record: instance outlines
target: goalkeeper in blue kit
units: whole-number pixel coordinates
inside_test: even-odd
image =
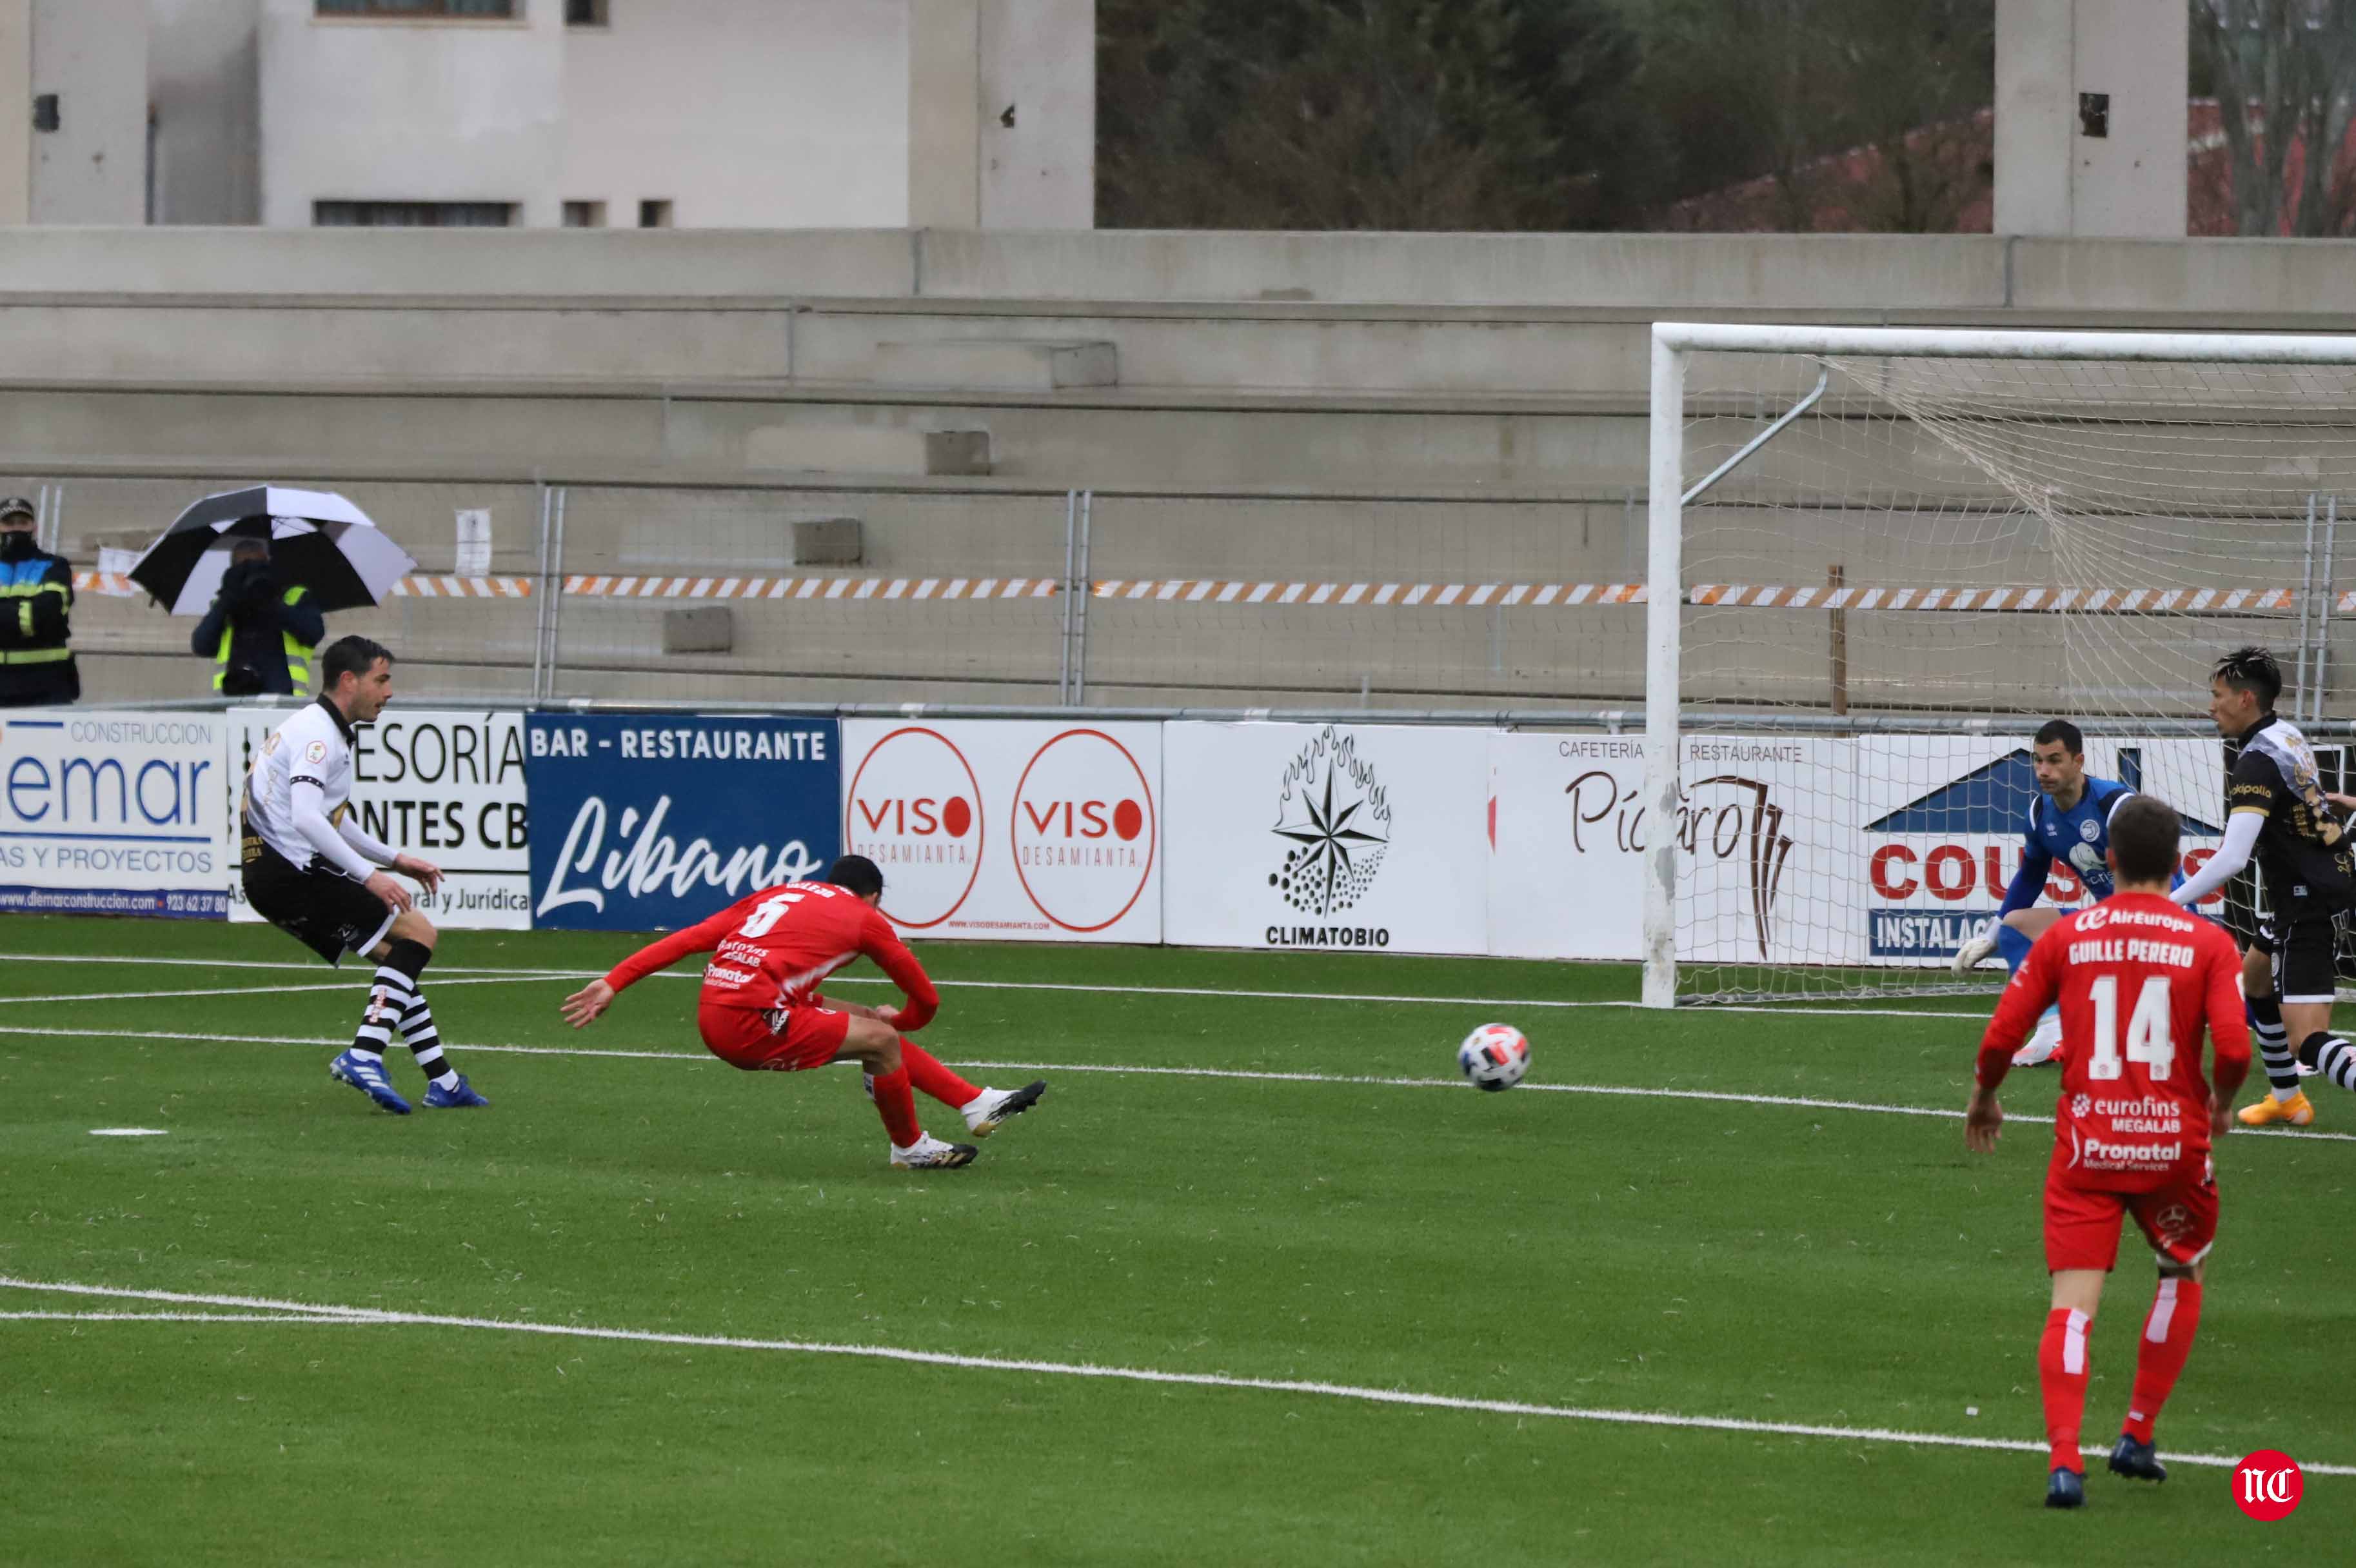
[[[2119,782],[2085,774],[2083,733],[2070,721],[2053,718],[2035,732],[2031,755],[2040,795],[2029,807],[2024,830],[2024,855],[1997,915],[1960,948],[1953,962],[1956,973],[1967,972],[1994,953],[2002,957],[2008,970],[2017,973],[2039,938],[2070,909],[2037,906],[2056,861],[2063,863],[2083,887],[2087,904],[2110,897],[2114,889],[2107,856],[2111,814],[2136,792]],[[2049,1008],[2012,1060],[2019,1067],[2051,1063],[2062,1040],[2059,1010]]]

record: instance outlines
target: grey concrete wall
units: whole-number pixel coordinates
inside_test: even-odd
[[[148,0],[33,0],[31,33],[31,92],[58,94],[61,110],[58,131],[33,133],[29,221],[36,224],[138,224],[145,221],[148,87]]]
[[[980,226],[991,230],[1090,230],[1094,225],[1097,27],[1095,0],[985,0],[980,17],[978,70]]]
[[[339,230],[230,228],[83,229],[59,227],[0,231],[0,294],[222,295],[267,298],[291,295],[612,299],[727,296],[781,299],[796,296],[905,297],[915,292],[916,252],[909,235],[900,231],[643,231]]]
[[[873,572],[906,575],[1061,575],[1065,487],[1097,487],[1095,575],[1365,581],[1625,582],[1642,574],[1645,324],[1652,314],[2345,328],[2356,322],[2348,247],[2316,242],[1906,242],[1618,236],[1503,237],[294,234],[182,233],[0,232],[0,465],[67,484],[67,548],[86,564],[100,535],[158,528],[194,494],[262,476],[349,489],[434,566],[458,505],[494,507],[503,572],[530,570],[534,475],[569,483],[568,567],[617,573],[784,572],[796,517],[858,516]],[[1643,669],[1640,609],[1383,611],[1099,602],[1090,607],[1092,693],[1104,700],[1421,704],[1634,702]],[[658,606],[576,600],[563,611],[562,691],[608,697],[1037,701],[1055,691],[1060,611],[1053,602],[744,606],[730,655],[663,657]],[[1813,583],[1836,560],[1857,580],[1933,569],[1920,544],[2004,502],[1990,481],[1918,431],[1884,426],[1856,445],[1828,418],[1794,429],[1697,519],[1693,575]],[[2165,685],[2221,634],[2279,636],[2285,624],[1979,618],[1940,621],[1858,616],[1850,625],[1854,694],[1893,704],[2031,706],[2133,678]],[[419,688],[452,695],[526,688],[539,606],[529,600],[409,601],[350,622],[409,650]],[[1731,611],[1689,664],[1691,695],[1818,703],[1827,692],[1829,623],[1813,615]],[[2325,432],[2279,471],[2244,429],[2236,467],[2171,427],[2074,433],[2108,441],[2147,489],[2203,500],[2356,480]],[[1024,393],[894,383],[926,342],[1013,337],[1112,342],[1121,385]],[[744,465],[830,431],[986,430],[996,475],[973,481],[751,473]],[[87,600],[80,619],[93,696],[152,695],[201,683],[180,624],[124,600]],[[1793,365],[1710,366],[1695,448],[1731,446],[1797,385]],[[2195,553],[2122,523],[2119,571],[2154,560],[2185,581],[2283,575],[2282,550]],[[1946,554],[1942,580],[2015,581],[2064,557],[2014,517],[2005,549]],[[1835,485],[1876,500],[1865,513],[1797,503]]]
[[[2183,164],[2188,134],[2189,7],[2146,0],[1998,0],[1997,10],[1995,227],[1999,233],[2175,238],[2185,233],[2188,192]],[[2109,100],[2105,135],[2088,135],[2079,113],[2081,93],[2105,94]]]
[[[981,34],[983,0],[908,0],[907,220],[913,227],[976,227],[981,222]]]
[[[0,225],[20,225],[28,221],[31,207],[32,124],[29,101],[25,102],[23,113],[0,116]],[[27,100],[32,90],[32,26],[33,0],[0,0],[0,82],[23,84]]]
[[[252,224],[261,220],[258,0],[149,0],[151,36],[148,90],[155,119],[153,221],[161,224]]]
[[[1724,313],[1928,320],[1954,316],[2064,324],[2088,312],[2133,314],[2156,321],[2356,321],[2356,274],[2346,242],[2285,240],[2110,241],[1983,236],[1605,234],[1520,235],[746,231],[555,232],[218,229],[130,230],[57,228],[0,231],[0,296],[27,294],[448,298],[611,302],[684,299],[936,301],[1066,315],[1088,301],[1141,307],[1207,304],[1313,313],[1320,307],[1477,312],[1624,311],[1655,317]]]

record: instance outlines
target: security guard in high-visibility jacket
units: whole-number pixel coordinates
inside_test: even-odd
[[[39,549],[37,540],[37,516],[32,503],[19,496],[0,499],[0,707],[72,703],[80,697],[79,671],[69,641],[73,593],[71,567],[63,556]]]
[[[234,542],[219,593],[191,638],[192,652],[214,660],[212,689],[222,695],[308,694],[311,681],[310,660],[325,631],[324,618],[308,589],[300,586],[282,587],[273,573],[268,542],[245,537]]]

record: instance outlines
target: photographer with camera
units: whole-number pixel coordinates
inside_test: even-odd
[[[268,541],[242,537],[235,542],[217,596],[191,638],[192,652],[214,660],[213,691],[223,695],[305,694],[310,686],[310,655],[324,637],[324,617],[312,604],[309,591],[299,585],[282,589],[272,568]]]

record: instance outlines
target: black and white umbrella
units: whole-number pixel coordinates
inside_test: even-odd
[[[249,538],[271,541],[273,573],[283,585],[307,587],[322,613],[379,605],[396,580],[414,570],[415,561],[382,532],[365,513],[339,494],[263,485],[210,496],[190,506],[132,567],[129,577],[176,615],[203,615],[218,591],[236,542]]]

